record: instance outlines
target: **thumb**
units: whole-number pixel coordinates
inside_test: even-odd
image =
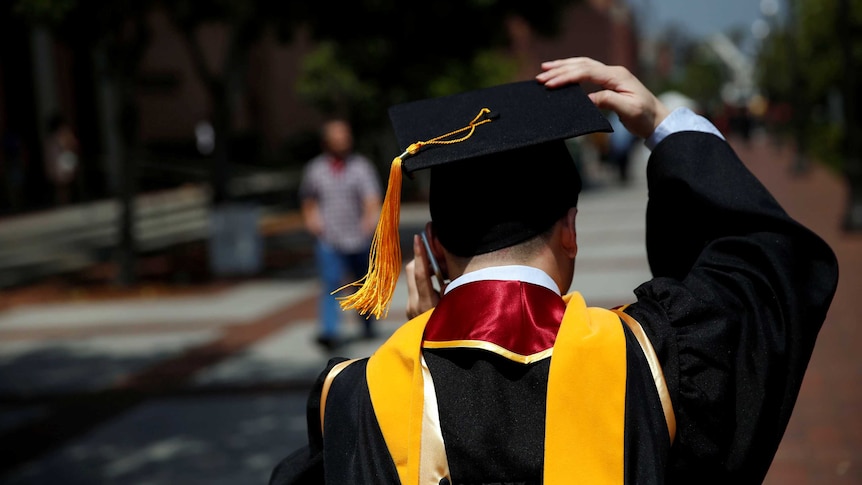
[[[624,96],[617,92],[612,90],[603,90],[590,93],[588,95],[591,100],[598,108],[610,110],[617,112],[622,117],[623,117],[625,109],[624,105],[626,100]]]
[[[642,99],[635,94],[627,92],[619,92],[611,90],[604,90],[588,94],[590,98],[598,108],[613,111],[617,113],[621,122],[629,132],[641,138],[646,139],[652,134],[656,127],[657,112],[660,107],[655,102],[650,104],[651,99]]]

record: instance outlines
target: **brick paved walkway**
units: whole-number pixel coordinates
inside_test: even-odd
[[[740,156],[791,214],[826,240],[837,254],[840,267],[839,287],[814,351],[790,425],[765,483],[769,485],[840,484],[862,484],[862,419],[858,416],[862,405],[862,351],[856,346],[861,343],[859,325],[862,315],[858,302],[862,292],[862,234],[847,234],[840,229],[848,190],[842,179],[823,167],[815,166],[805,175],[792,175],[793,150],[788,146],[777,147],[760,138],[747,146],[741,143],[734,143]]]

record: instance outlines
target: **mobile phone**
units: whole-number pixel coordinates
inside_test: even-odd
[[[431,267],[438,285],[438,289],[442,291],[445,281],[442,271],[439,264],[431,250],[431,248],[425,232],[423,230],[420,234],[423,245],[425,249],[427,258],[430,261]]]

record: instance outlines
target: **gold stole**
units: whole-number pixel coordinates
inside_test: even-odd
[[[544,462],[544,483],[551,485],[577,482],[594,484],[623,483],[626,358],[625,335],[618,316],[608,310],[587,307],[579,292],[565,296],[567,307],[554,347],[548,380]],[[424,329],[430,315],[431,310],[402,326],[369,358],[366,376],[375,414],[402,484],[438,484],[441,478],[448,475],[448,467],[442,443],[428,438],[436,413],[436,403],[426,403],[426,390],[433,385],[421,354]]]

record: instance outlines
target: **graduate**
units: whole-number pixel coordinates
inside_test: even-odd
[[[393,129],[404,153],[395,158],[370,259],[369,273],[342,305],[368,315],[385,316],[402,265],[397,231],[402,175],[430,169],[430,223],[425,227],[429,251],[414,237],[414,259],[407,264],[409,321],[367,359],[332,359],[308,399],[308,445],[288,455],[273,471],[270,483],[395,484],[621,484],[762,483],[789,421],[810,356],[836,287],[838,272],[836,257],[823,240],[791,218],[743,164],[713,124],[683,107],[671,112],[628,71],[583,57],[543,63],[537,79],[391,107]],[[651,153],[648,164],[647,251],[653,277],[634,290],[633,302],[613,309],[590,307],[577,291],[570,292],[578,248],[576,224],[580,179],[564,140],[611,129],[599,109],[613,110],[630,132],[644,139]],[[581,82],[600,86],[587,96],[580,87]]]

